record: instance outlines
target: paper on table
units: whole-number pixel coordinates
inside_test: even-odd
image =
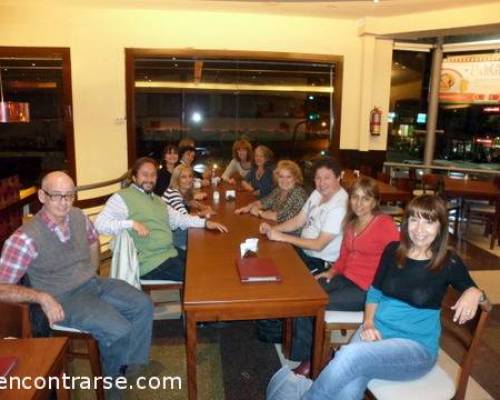
[[[244,241],[244,242],[240,244],[240,257],[243,258],[245,254],[249,251],[255,253],[257,253],[258,243],[259,239],[257,238],[249,238]]]

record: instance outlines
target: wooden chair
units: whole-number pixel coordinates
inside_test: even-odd
[[[139,288],[150,295],[155,306],[160,304],[170,303],[172,301],[156,300],[152,294],[153,292],[161,290],[179,290],[181,303],[182,305],[183,281],[163,280],[144,280],[139,277],[140,273],[136,247],[133,241],[127,232],[123,231],[115,238],[115,242],[112,246],[112,263],[116,260],[115,268],[111,267],[111,277],[117,279],[123,279],[135,287]],[[155,308],[155,319],[159,319],[159,314],[156,307]],[[117,254],[121,251],[122,255]]]
[[[413,191],[413,196],[419,196],[425,194],[438,194],[442,180],[441,176],[436,174],[423,174],[421,181],[421,187]]]
[[[386,173],[382,172],[377,172],[377,180],[378,180],[385,183],[389,184],[390,182],[390,175]]]
[[[77,358],[83,358],[89,360],[92,376],[97,377],[103,376],[100,358],[100,354],[97,341],[90,333],[73,328],[62,325],[56,324],[51,326],[52,336],[58,336],[67,337],[70,342],[68,353],[67,352],[68,359]],[[102,380],[98,380],[95,390],[97,400],[105,400],[104,388]],[[86,349],[78,349],[78,342],[82,342],[85,348]]]
[[[408,178],[394,178],[391,184],[400,190],[408,192],[412,192],[414,184],[414,181],[413,181]]]
[[[90,334],[70,328],[58,325],[54,325],[51,332],[53,336],[64,336],[70,338],[70,345],[67,355],[69,360],[72,357],[85,358],[89,359],[93,376],[102,376],[102,372],[98,347],[96,341]],[[29,305],[25,303],[21,303],[13,304],[0,302],[0,315],[2,315],[2,321],[0,324],[0,338],[6,337],[31,338],[32,336]],[[75,346],[74,340],[82,340],[86,343],[87,353],[79,352],[73,350]],[[103,385],[101,379],[96,386],[96,396],[97,400],[105,400]]]
[[[431,371],[419,379],[408,381],[371,380],[368,385],[369,397],[381,400],[398,400],[402,399],[409,400],[440,400],[447,399],[464,400],[467,386],[473,362],[479,346],[481,336],[485,328],[491,306],[489,304],[479,309],[474,319],[463,325],[459,325],[453,322],[452,317],[453,311],[450,307],[458,297],[457,292],[451,289],[449,294],[445,300],[442,309],[442,319],[443,327],[454,336],[457,342],[465,348],[465,355],[460,363],[461,367],[458,378],[457,384],[437,363]]]
[[[347,342],[350,338],[347,337],[347,330],[356,330],[363,321],[364,312],[330,311],[325,311],[325,320],[324,337],[321,352],[321,358],[322,366],[326,365],[329,361],[331,357],[332,351],[336,350],[343,344]],[[293,330],[292,318],[288,318],[284,320],[283,327],[283,345],[282,350],[283,354],[286,358],[290,358]],[[331,341],[332,332],[336,331],[338,331],[345,337],[345,341]]]
[[[169,300],[156,300],[152,292],[163,290],[178,290],[180,299],[181,309],[182,310],[183,289],[184,285],[182,281],[162,280],[144,280],[140,279],[141,289],[149,295],[152,299],[154,306],[171,303],[173,302]],[[155,315],[154,319],[160,319],[156,311],[157,309],[155,306]]]
[[[331,358],[332,351],[336,351],[343,344],[347,343],[350,339],[347,335],[347,330],[356,330],[363,323],[364,312],[360,311],[348,312],[350,311],[325,311],[325,331],[322,352],[322,365],[325,366]],[[346,340],[336,341],[331,339],[332,335],[334,331],[339,331]]]
[[[27,338],[31,338],[32,334],[29,311],[29,305],[24,303],[8,303],[0,302],[0,314],[2,317],[0,324],[0,339],[6,337]]]

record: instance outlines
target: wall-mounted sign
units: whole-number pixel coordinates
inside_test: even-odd
[[[464,103],[493,104],[500,103],[500,54],[476,54],[478,55],[456,56],[447,57],[443,61],[440,80],[440,88],[439,99],[441,103]]]

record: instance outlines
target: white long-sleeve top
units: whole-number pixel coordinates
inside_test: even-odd
[[[102,211],[97,217],[95,221],[95,226],[100,234],[113,235],[117,235],[124,229],[131,229],[134,221],[129,218],[129,211],[125,202],[119,193],[114,193],[107,201]],[[178,228],[182,229],[193,228],[201,228],[205,227],[205,219],[187,214],[183,214],[166,205],[168,212],[170,228],[173,230]],[[141,191],[143,190],[134,185],[136,189]]]

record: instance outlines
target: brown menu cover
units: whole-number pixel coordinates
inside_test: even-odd
[[[277,268],[272,259],[268,258],[253,257],[239,258],[236,263],[239,271],[241,282],[247,283],[248,282],[274,282],[281,281],[281,276],[279,273]]]
[[[7,376],[10,372],[15,366],[17,362],[17,357],[11,356],[0,356],[0,376]]]

